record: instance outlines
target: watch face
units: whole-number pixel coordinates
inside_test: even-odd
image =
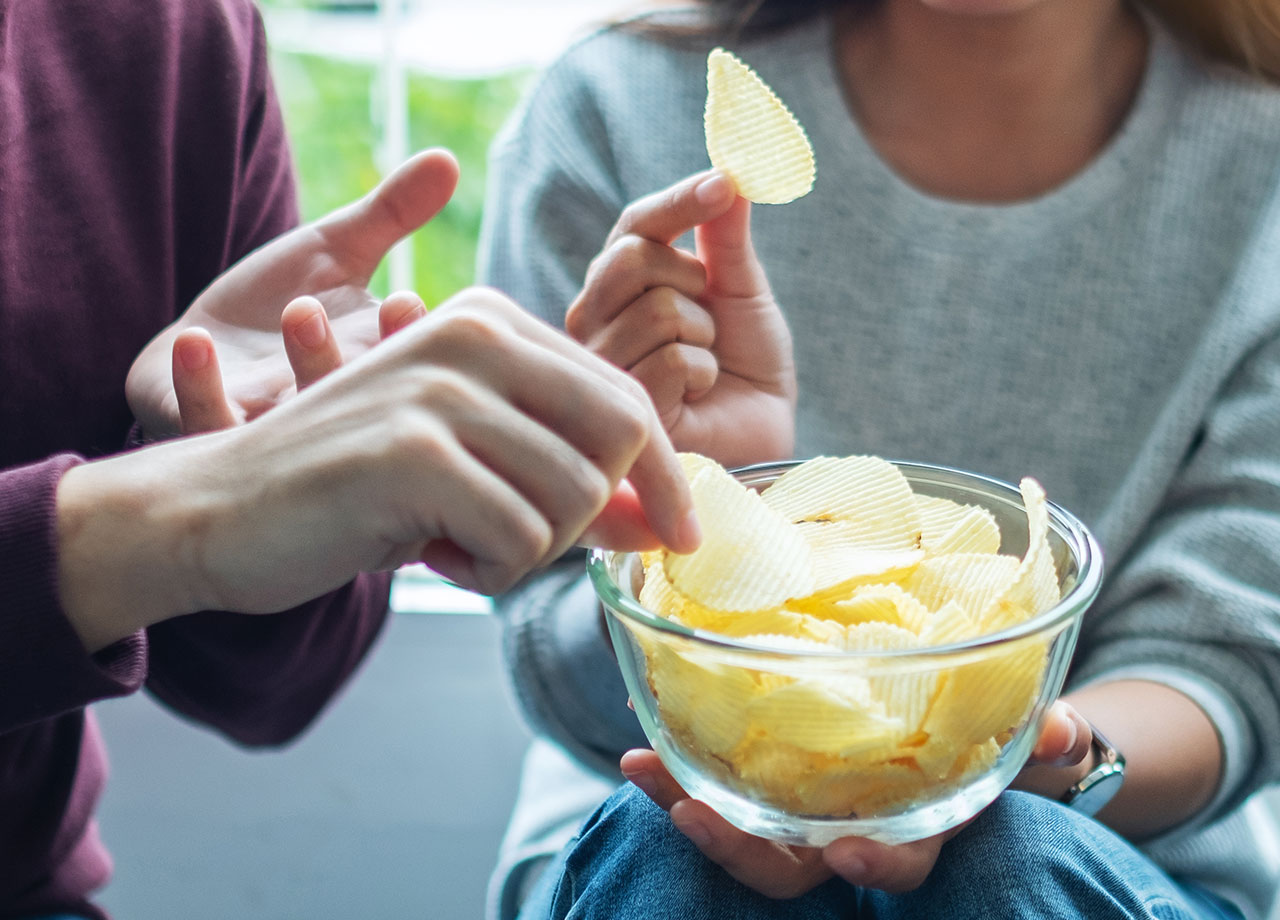
[[[1097,765],[1082,779],[1068,790],[1062,799],[1063,803],[1076,810],[1092,816],[1102,809],[1118,791],[1124,780],[1125,761],[1123,755],[1092,725],[1092,748]]]
[[[1117,769],[1114,764],[1103,763],[1072,789],[1066,801],[1071,808],[1091,816],[1097,814],[1119,790],[1123,782],[1123,768]]]

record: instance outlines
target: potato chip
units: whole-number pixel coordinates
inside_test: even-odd
[[[993,632],[1015,624],[1053,607],[1061,599],[1060,586],[1052,553],[1048,540],[1048,514],[1044,489],[1034,479],[1024,478],[1020,485],[1028,521],[1028,548],[1019,566],[1014,582],[990,610],[984,612],[982,619],[984,631]]]
[[[637,598],[642,606],[661,617],[679,620],[687,625],[694,625],[684,621],[682,613],[686,606],[691,606],[689,602],[673,588],[666,574],[660,558],[646,565],[644,581]]]
[[[930,609],[938,610],[952,601],[964,609],[974,623],[979,623],[997,601],[1006,596],[1017,579],[1020,568],[1019,560],[1011,556],[965,553],[932,557],[921,562],[903,583],[904,590]]]
[[[781,606],[787,599],[811,593],[813,582],[811,552],[804,538],[754,491],[746,488],[718,465],[698,468],[690,483],[695,510],[703,530],[703,543],[688,556],[665,552],[663,562],[667,576],[676,590],[689,599],[714,610],[752,611]]]
[[[930,614],[927,608],[896,584],[866,584],[854,588],[848,596],[830,598],[819,594],[789,602],[788,609],[803,612],[848,626],[871,622],[880,622],[899,626],[918,634],[923,627]]]
[[[756,693],[756,685],[748,671],[713,661],[702,660],[694,653],[679,653],[667,646],[658,645],[648,655],[649,683],[663,716],[670,724],[687,729],[710,753],[717,755],[726,754],[739,743],[749,727],[748,702]]]
[[[1034,637],[1015,643],[1006,650],[988,653],[987,657],[947,670],[936,700],[930,708],[922,727],[932,737],[943,737],[958,743],[977,743],[1021,724],[1034,702],[1047,664],[1047,644],[1043,638]]]
[[[812,189],[815,173],[813,151],[804,130],[787,108],[757,74],[733,54],[717,47],[709,54],[707,64],[707,95],[704,116],[706,147],[712,164],[731,178],[742,196],[756,203],[783,204],[804,196]]]
[[[817,457],[790,469],[776,480],[762,493],[765,503],[793,522],[842,522],[864,548],[890,551],[919,549],[920,523],[914,494],[908,481],[896,466],[878,457],[854,456],[841,458]]]
[[[808,543],[812,552],[815,595],[834,594],[848,595],[856,586],[874,582],[895,581],[906,577],[925,555],[922,550],[914,548],[880,548],[876,545],[881,538],[893,543],[894,537],[886,537],[884,529],[870,536],[864,522],[846,521],[815,522],[804,520],[795,526]]]
[[[1001,535],[994,516],[984,508],[959,503],[943,498],[928,496],[916,496],[916,502],[921,524],[921,548],[931,555],[955,553],[998,553],[1001,546]]]
[[[747,708],[752,727],[762,735],[807,751],[844,754],[872,748],[887,748],[903,733],[901,720],[887,716],[873,698],[868,683],[852,676],[839,680],[806,680],[798,681],[752,699]]]

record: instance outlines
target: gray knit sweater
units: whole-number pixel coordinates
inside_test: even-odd
[[[818,170],[814,193],[787,206],[757,206],[752,216],[755,245],[793,332],[800,387],[797,455],[866,453],[959,466],[1012,481],[1029,474],[1094,529],[1107,555],[1110,576],[1085,623],[1070,682],[1125,675],[1167,682],[1195,698],[1219,726],[1226,760],[1226,780],[1203,816],[1147,847],[1172,872],[1195,876],[1241,901],[1253,915],[1276,882],[1266,851],[1245,829],[1238,810],[1249,794],[1280,776],[1280,205],[1280,92],[1201,65],[1156,27],[1140,96],[1118,136],[1085,171],[1043,197],[1002,207],[943,200],[913,189],[879,159],[847,112],[832,61],[830,25],[822,19],[734,49],[774,87],[811,134]],[[481,256],[481,277],[557,325],[625,204],[708,166],[702,135],[706,47],[675,48],[612,28],[576,43],[544,76],[494,147],[491,190]],[[642,740],[601,632],[579,559],[533,579],[501,601],[513,680],[530,722],[585,763],[616,778],[619,753]]]

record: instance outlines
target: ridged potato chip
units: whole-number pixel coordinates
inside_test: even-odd
[[[788,470],[761,493],[766,503],[792,522],[840,522],[859,536],[864,548],[890,551],[919,549],[920,523],[915,496],[908,481],[898,468],[881,458],[869,456],[816,457]]]
[[[783,204],[806,195],[813,187],[815,168],[812,148],[803,128],[777,96],[756,73],[733,54],[717,47],[709,54],[707,64],[707,95],[704,116],[706,147],[712,164],[731,178],[742,196],[756,203]]]
[[[988,510],[977,506],[966,505],[943,498],[917,495],[916,502],[921,524],[921,548],[930,554],[969,553],[997,554],[1001,547],[1001,535],[994,517]]]
[[[964,553],[932,557],[921,562],[904,582],[903,589],[935,612],[951,601],[963,608],[974,623],[980,623],[998,601],[1006,597],[1017,579],[1020,568],[1019,560],[1010,556],[987,554]]]
[[[896,581],[906,577],[925,556],[924,551],[916,548],[880,548],[878,544],[882,538],[891,543],[894,539],[882,531],[869,535],[865,523],[852,521],[834,521],[826,522],[802,521],[795,526],[808,543],[812,552],[814,580],[813,595],[839,594],[846,597],[856,586],[870,583]]]
[[[983,624],[987,631],[997,631],[1052,608],[1061,598],[1060,587],[1048,537],[1048,515],[1044,490],[1034,479],[1024,478],[1020,485],[1028,520],[1028,548],[1021,562],[1014,582],[992,610],[987,611],[983,618]]]
[[[813,582],[811,552],[806,541],[784,518],[764,503],[759,494],[747,488],[719,466],[698,468],[690,483],[694,507],[703,530],[703,543],[691,554],[664,553],[663,562],[667,576],[676,590],[687,598],[712,609],[730,611],[753,611],[781,606],[788,598],[810,594]]]

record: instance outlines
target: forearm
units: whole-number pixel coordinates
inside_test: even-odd
[[[1122,752],[1126,759],[1125,782],[1113,800],[1097,815],[1100,820],[1133,841],[1151,838],[1194,817],[1211,801],[1221,781],[1223,766],[1221,744],[1214,724],[1195,701],[1172,687],[1151,681],[1119,680],[1094,683],[1063,696]],[[1036,767],[1025,771],[1017,786],[1057,799],[1095,765],[1091,757],[1081,763],[1070,767]]]

